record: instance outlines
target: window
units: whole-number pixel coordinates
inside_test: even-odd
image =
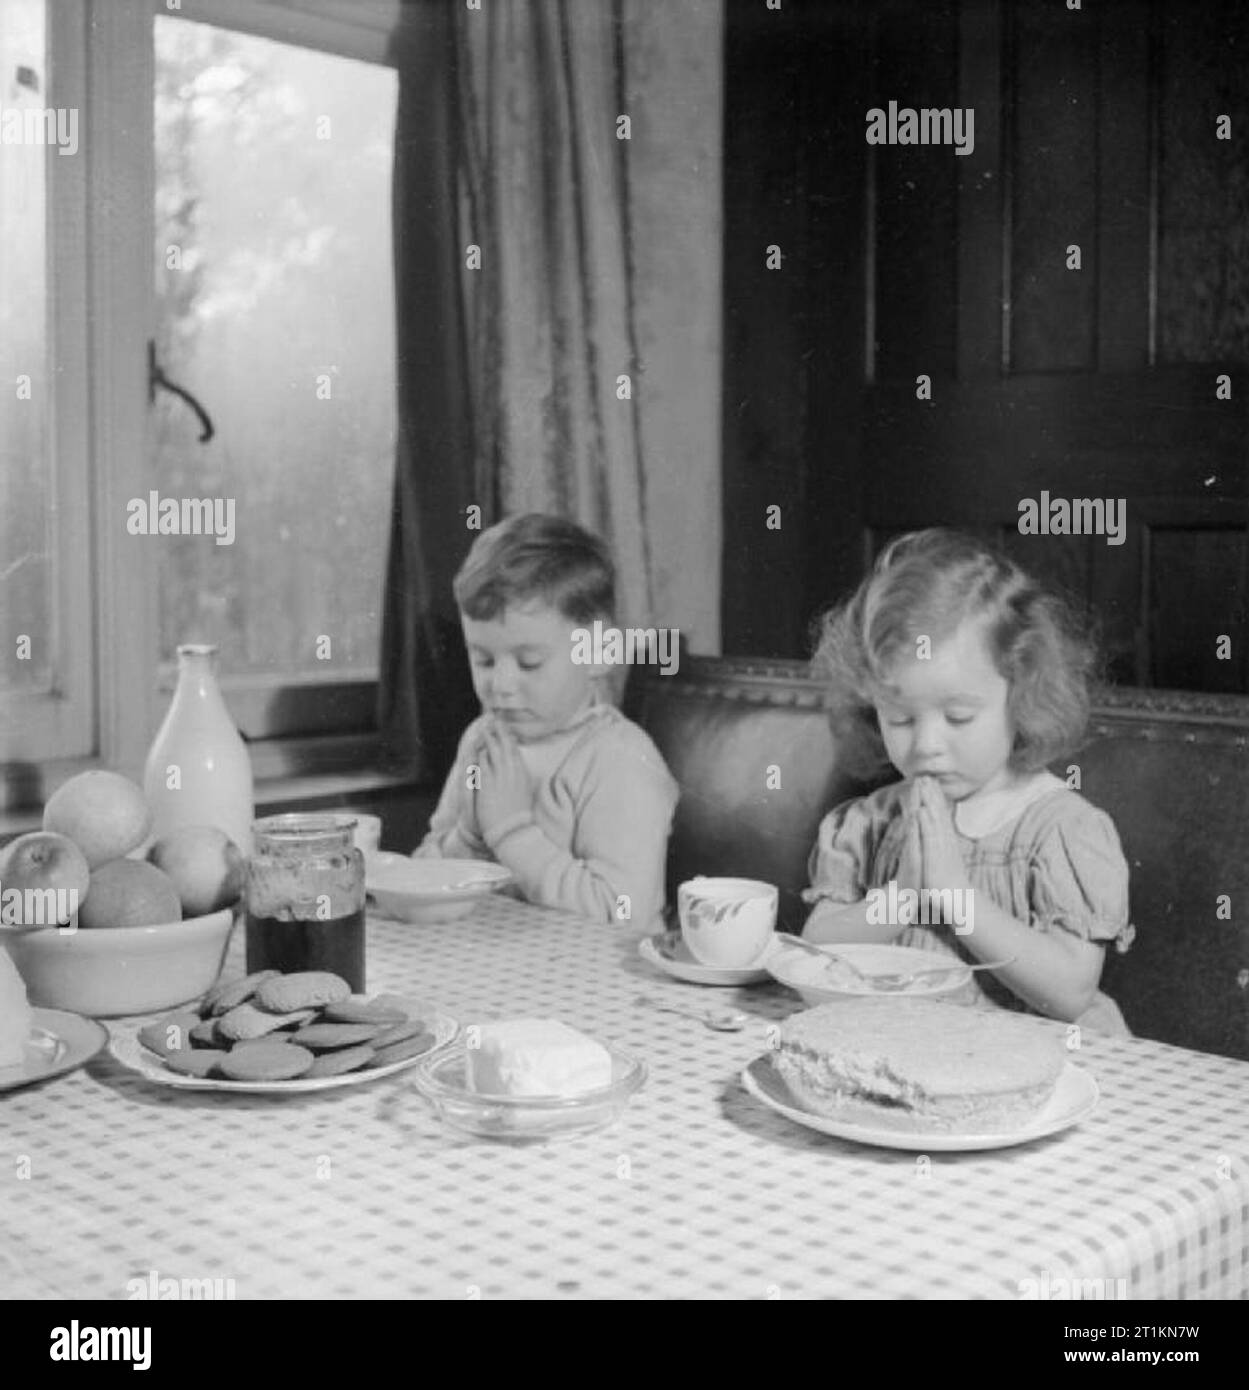
[[[0,9],[0,110],[74,113],[77,148],[0,144],[0,700],[0,810],[39,801],[64,773],[93,760],[137,774],[164,707],[174,645],[190,639],[218,642],[230,708],[252,743],[257,776],[363,767],[369,762],[394,447],[394,363],[390,239],[390,147],[397,82],[385,55],[398,0],[197,0],[192,23],[160,0],[5,0]],[[133,507],[158,498],[234,500],[234,537],[228,546],[207,535],[135,535]],[[163,390],[149,403],[149,342],[168,378],[204,401],[217,434],[206,446],[186,402]]]
[[[221,667],[236,691],[285,689],[310,682],[376,679],[395,439],[393,297],[389,202],[397,79],[387,68],[180,19],[155,20],[155,73],[157,355],[168,376],[192,389],[211,416],[216,434],[201,444],[199,422],[178,396],[161,393],[153,419],[154,485],[162,498],[222,498],[221,537],[170,536],[159,543],[160,659],[171,662],[180,641],[217,642]],[[254,702],[242,712],[252,734],[278,733]]]

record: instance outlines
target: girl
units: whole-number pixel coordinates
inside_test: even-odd
[[[855,596],[825,617],[815,663],[827,675],[834,730],[858,753],[863,772],[882,772],[890,763],[904,779],[839,806],[823,819],[810,862],[811,887],[803,896],[814,905],[803,934],[814,942],[892,941],[971,961],[1011,961],[998,970],[974,974],[964,995],[1126,1036],[1129,1032],[1116,1004],[1097,990],[1107,941],[1125,950],[1130,939],[1127,867],[1112,820],[1045,768],[1077,747],[1087,721],[1093,653],[1064,606],[1009,560],[963,535],[935,528],[901,537],[888,546]],[[888,923],[885,902],[901,905]],[[898,894],[875,893],[895,882]]]

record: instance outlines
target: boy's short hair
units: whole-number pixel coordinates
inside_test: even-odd
[[[606,542],[570,520],[544,513],[527,513],[504,519],[478,536],[453,581],[453,592],[460,611],[476,621],[496,620],[506,607],[539,598],[573,622],[584,623],[613,616],[615,605],[615,567]]]

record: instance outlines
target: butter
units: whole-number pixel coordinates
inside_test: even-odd
[[[475,1046],[467,1046],[467,1088],[480,1094],[565,1097],[607,1086],[612,1082],[612,1064],[609,1052],[597,1042],[556,1020],[523,1019],[479,1024]]]

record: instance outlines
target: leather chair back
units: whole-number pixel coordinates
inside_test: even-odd
[[[1137,1034],[1179,1045],[1249,1059],[1249,698],[1132,690],[1112,691],[1096,711],[1088,746],[1071,761],[1080,770],[1080,791],[1114,818],[1131,871],[1131,909],[1138,936],[1126,955],[1110,949],[1102,981]],[[699,873],[756,877],[779,885],[781,926],[799,928],[808,911],[797,896],[807,884],[807,862],[821,816],[838,802],[867,790],[841,767],[822,705],[822,692],[802,662],[685,658],[673,677],[639,667],[627,694],[626,709],[651,734],[682,788],[669,850],[668,897],[674,903],[676,884]]]
[[[682,790],[669,847],[668,902],[675,905],[677,884],[698,874],[755,878],[776,884],[780,890],[779,925],[795,931],[802,926],[808,910],[798,896],[809,883],[807,866],[820,820],[830,807],[865,790],[839,764],[820,689],[799,662],[760,663],[684,657],[678,674],[666,677],[649,672],[632,687],[626,708],[654,739]]]

